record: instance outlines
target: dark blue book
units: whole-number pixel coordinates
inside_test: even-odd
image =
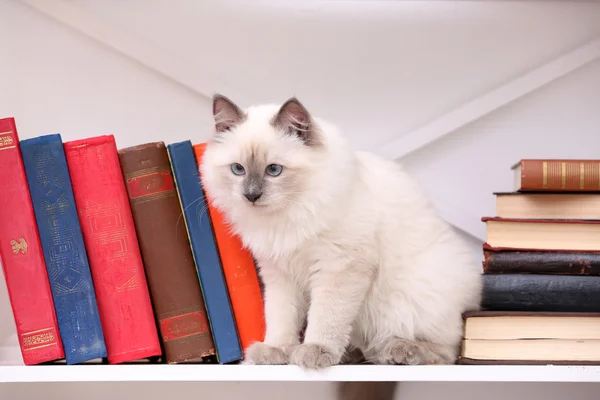
[[[175,183],[183,211],[183,219],[187,228],[188,236],[199,277],[218,360],[222,364],[234,362],[242,359],[242,350],[226,284],[205,196],[201,183],[194,152],[190,141],[185,141],[168,145],[168,151],[173,171]]]
[[[58,321],[61,338],[63,342],[67,364],[76,364],[108,356],[101,326],[93,283],[74,198],[66,159],[60,134],[52,134],[20,141],[25,170],[31,194],[35,216],[38,227]]]

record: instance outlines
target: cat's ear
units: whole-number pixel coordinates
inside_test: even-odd
[[[304,106],[294,97],[292,97],[281,106],[273,121],[273,125],[282,130],[287,134],[294,135],[301,139],[306,145],[314,145],[317,141],[310,115]]]
[[[213,97],[213,115],[215,123],[215,126],[217,133],[221,133],[230,129],[242,121],[244,117],[244,114],[241,109],[225,96],[216,93]]]

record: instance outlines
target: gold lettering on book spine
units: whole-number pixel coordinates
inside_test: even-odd
[[[47,328],[21,334],[22,336],[22,344],[25,351],[28,351],[50,346],[54,345],[56,341],[56,336],[53,331],[53,328]]]
[[[14,145],[14,140],[12,136],[13,131],[8,131],[6,132],[0,132],[0,150],[4,150],[9,149],[16,148],[16,145]]]
[[[584,183],[585,172],[584,163],[580,163],[580,189],[584,189],[585,184]]]
[[[567,166],[565,162],[562,162],[561,165],[561,188],[566,188],[567,172]]]
[[[27,243],[23,237],[22,237],[17,240],[11,240],[11,242],[12,250],[14,254],[18,254],[20,251],[22,254],[26,254],[28,247]]]

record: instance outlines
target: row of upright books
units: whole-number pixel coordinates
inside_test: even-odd
[[[24,364],[105,362],[112,364],[138,362],[187,363],[234,363],[242,359],[244,349],[254,342],[264,340],[265,326],[261,287],[253,259],[238,237],[231,233],[223,217],[206,198],[198,170],[207,144],[187,141],[172,144],[148,143],[118,150],[113,135],[107,135],[66,142],[57,133],[19,141],[14,118],[0,119],[0,254]]]
[[[584,160],[526,159],[513,166],[515,181],[514,192],[496,193],[496,217],[483,217],[487,230],[487,239],[484,245],[483,276],[484,285],[482,311],[466,314],[461,362],[469,364],[600,364],[600,160]]]

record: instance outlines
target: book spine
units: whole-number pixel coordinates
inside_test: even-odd
[[[483,269],[485,274],[532,274],[555,275],[600,275],[600,254],[596,253],[560,252],[508,251],[489,251],[484,249]]]
[[[208,317],[216,349],[218,362],[223,364],[238,361],[243,357],[235,321],[231,307],[228,291],[223,274],[220,258],[215,240],[211,222],[207,209],[204,191],[201,185],[195,156],[190,140],[169,145],[168,150],[175,179],[175,184],[184,214],[184,218],[191,246],[207,309]]]
[[[212,223],[223,270],[227,285],[242,347],[244,351],[253,343],[264,341],[266,326],[264,311],[264,305],[260,282],[253,257],[249,250],[244,248],[240,237],[233,233],[224,216],[211,202],[209,193],[206,193],[206,200],[208,204],[208,210]],[[200,167],[203,161],[207,143],[193,145],[198,167]]]
[[[507,275],[483,275],[483,288],[482,309],[492,311],[522,311],[545,312],[600,312],[600,276],[541,275],[505,274]]]
[[[158,320],[161,341],[163,345],[166,362],[171,364],[184,362],[201,361],[206,357],[215,355],[215,348],[206,316],[206,311],[181,209],[175,188],[167,151],[163,142],[157,142],[119,150],[119,159],[125,182],[147,276],[155,314]]]
[[[600,191],[600,161],[580,160],[521,160],[521,190],[526,191],[567,191],[571,192],[584,191]]]
[[[109,363],[116,364],[161,355],[161,349],[137,237],[125,186],[119,162],[115,140],[112,135],[108,135],[69,142],[64,144],[74,195],[97,298],[99,311],[106,343]]]
[[[0,170],[2,174],[0,181],[0,257],[9,298],[16,327],[22,357],[25,365],[33,365],[65,358],[49,282],[41,246],[32,203],[21,154],[17,129],[13,118],[0,119]]]
[[[21,146],[26,174],[30,189],[37,223],[51,287],[67,364],[75,364],[99,358],[105,358],[107,354],[90,270],[74,199],[62,141],[59,133],[21,141]]]

